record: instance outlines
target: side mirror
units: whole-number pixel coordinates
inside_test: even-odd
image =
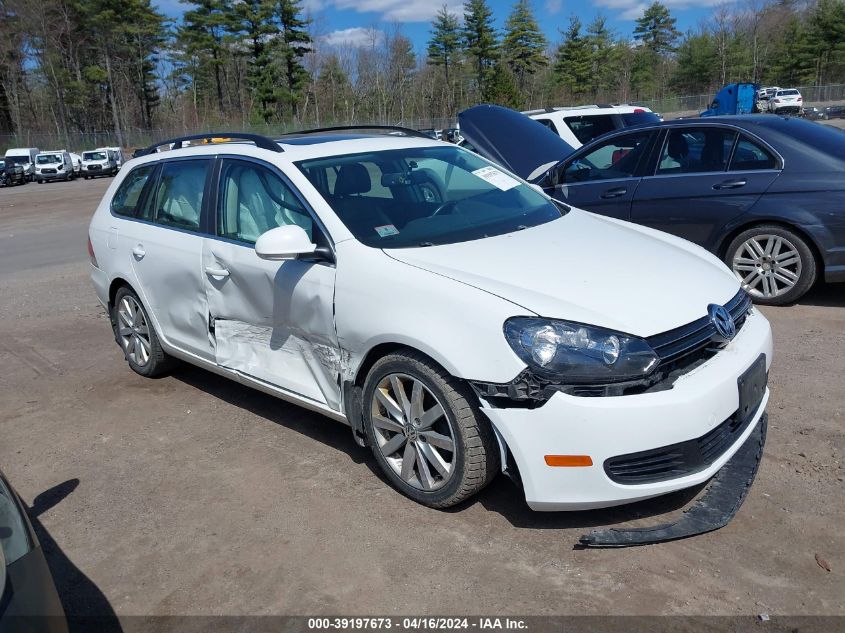
[[[295,259],[300,256],[314,253],[317,247],[310,239],[304,229],[297,225],[287,225],[280,227],[274,228],[262,234],[255,243],[255,251],[259,258],[274,261],[282,261]]]

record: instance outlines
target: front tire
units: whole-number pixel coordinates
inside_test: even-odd
[[[761,225],[744,231],[735,237],[727,248],[725,262],[733,271],[755,303],[766,305],[785,305],[797,301],[813,286],[817,276],[817,265],[812,251],[806,240],[789,229],[776,225]]]
[[[112,317],[115,338],[123,351],[126,359],[132,370],[145,377],[156,377],[166,373],[175,365],[175,360],[164,351],[154,328],[143,305],[135,292],[127,286],[123,286],[117,291],[114,302]]]
[[[475,403],[474,395],[466,384],[453,377],[422,354],[409,351],[390,354],[377,361],[368,373],[364,386],[364,421],[368,442],[379,465],[392,485],[414,501],[433,508],[447,508],[455,505],[477,493],[489,483],[499,470],[499,450],[492,428]]]

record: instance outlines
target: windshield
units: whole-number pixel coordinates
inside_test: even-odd
[[[354,236],[365,245],[377,248],[404,248],[461,242],[507,233],[552,221],[562,215],[562,210],[543,195],[478,156],[454,147],[425,147],[381,151],[301,161],[296,164],[317,189]]]
[[[83,152],[83,160],[88,161],[101,161],[106,160],[106,152]]]
[[[6,162],[11,164],[24,165],[28,164],[30,162],[30,158],[27,156],[6,156],[5,159]]]
[[[49,164],[62,163],[62,159],[60,155],[50,154],[52,155],[38,155],[36,158],[36,163],[39,165]]]
[[[799,94],[798,90],[783,90],[778,92],[776,96],[790,96],[797,95]]]

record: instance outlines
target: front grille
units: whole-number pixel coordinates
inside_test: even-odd
[[[755,417],[756,409],[744,421],[737,412],[706,434],[698,438],[660,448],[608,458],[604,463],[604,471],[612,481],[622,484],[641,484],[658,482],[693,474],[707,468],[726,452],[748,426]]]
[[[46,168],[47,169],[42,169],[41,172],[43,174],[56,174],[58,170],[54,169]]]
[[[101,166],[99,165],[89,165],[88,167],[87,165],[87,170],[92,171],[96,171],[101,169]]]
[[[663,366],[671,363],[676,364],[687,356],[697,356],[699,352],[709,347],[713,347],[713,340],[717,333],[715,328],[708,315],[693,322],[675,329],[646,338],[647,342],[658,355],[660,361],[659,366]],[[725,306],[733,318],[738,332],[742,327],[752,303],[750,297],[744,290],[740,290]]]

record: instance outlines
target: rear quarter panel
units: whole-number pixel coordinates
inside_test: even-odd
[[[766,222],[773,222],[788,225],[805,234],[812,242],[824,268],[827,281],[834,281],[838,275],[845,281],[845,175],[839,172],[823,173],[790,173],[785,171],[747,213],[737,218],[729,228],[728,236],[721,249],[726,248],[729,237],[745,227]]]

